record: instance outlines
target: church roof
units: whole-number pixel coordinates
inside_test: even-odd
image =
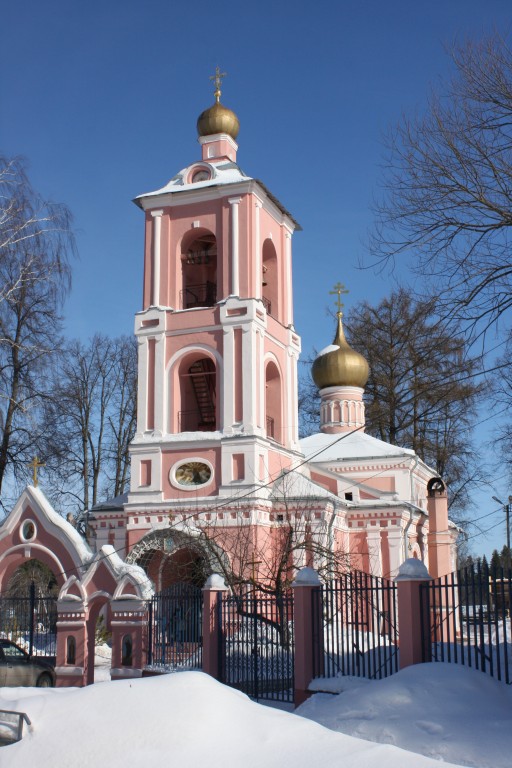
[[[245,182],[253,182],[261,188],[269,200],[286,216],[293,222],[296,230],[301,231],[301,227],[290,213],[270,191],[261,180],[248,176],[234,161],[224,160],[217,162],[210,162],[202,161],[191,165],[183,169],[178,173],[163,187],[157,190],[142,194],[136,197],[134,201],[139,207],[144,208],[143,201],[165,195],[171,195],[211,188],[220,187]],[[210,178],[199,181],[192,181],[192,169],[206,167],[211,171]]]
[[[295,470],[291,470],[279,476],[273,486],[273,491],[277,500],[281,497],[285,500],[298,499],[324,499],[336,502],[340,502],[340,498],[322,486],[316,483],[302,473]]]
[[[387,457],[394,458],[401,456],[413,457],[417,454],[413,450],[392,445],[358,430],[353,432],[337,433],[317,433],[305,438],[300,441],[301,450],[309,463],[324,463],[330,461],[349,461],[359,459],[382,459]]]

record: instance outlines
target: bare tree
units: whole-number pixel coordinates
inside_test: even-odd
[[[108,416],[109,428],[109,439],[107,451],[108,461],[106,472],[108,479],[107,492],[116,498],[128,489],[130,474],[130,459],[128,449],[135,432],[136,424],[137,382],[137,346],[135,338],[123,336],[115,340],[116,380]]]
[[[51,488],[50,493],[58,508],[71,510],[76,516],[110,495],[119,495],[125,491],[129,478],[128,446],[135,430],[136,356],[133,342],[125,338],[116,339],[95,335],[86,346],[78,341],[69,342],[63,353],[59,367],[55,369],[54,397],[49,407],[49,420],[53,426],[45,448]]]
[[[376,204],[377,221],[371,244],[374,255],[386,260],[405,252],[411,252],[419,273],[431,280],[432,293],[439,295],[442,309],[452,317],[470,325],[473,330],[484,331],[512,306],[512,267],[510,259],[512,215],[512,52],[502,37],[497,36],[455,47],[452,53],[456,71],[454,78],[431,95],[425,115],[412,118],[404,117],[389,138],[382,197]]]
[[[70,226],[71,217],[67,207],[43,199],[31,186],[23,160],[0,157],[0,491],[7,476],[15,478],[26,474],[25,466],[32,456],[40,438],[41,424],[39,410],[50,394],[48,387],[48,373],[54,357],[60,346],[61,321],[60,308],[70,286],[69,255],[74,251],[74,241]]]

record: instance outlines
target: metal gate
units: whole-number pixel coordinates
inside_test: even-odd
[[[218,602],[220,634],[219,665],[221,682],[240,690],[257,700],[269,700],[293,703],[294,687],[294,647],[293,596],[289,594],[279,596],[257,595],[253,593],[241,596],[224,596]]]
[[[29,655],[43,657],[55,662],[57,639],[57,599],[52,596],[37,594],[34,583],[30,583],[29,597],[8,597],[0,596],[0,635],[4,638],[11,640],[24,649]]]
[[[480,670],[499,680],[512,684],[512,624],[511,617],[512,595],[512,572],[501,568],[491,570],[479,564],[464,568],[421,586],[422,601],[423,661],[438,661],[461,664]]]
[[[147,663],[148,667],[169,671],[180,669],[202,669],[202,620],[203,602],[201,589],[191,584],[177,583],[157,594],[148,602]]]
[[[396,588],[395,582],[359,571],[351,571],[313,591],[313,663],[314,677],[335,677],[339,674],[380,679],[398,671],[398,626]]]

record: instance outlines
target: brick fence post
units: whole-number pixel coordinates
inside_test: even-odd
[[[423,662],[424,658],[423,651],[425,642],[429,643],[430,637],[424,638],[422,622],[422,614],[425,619],[425,610],[422,611],[421,601],[424,600],[424,610],[427,605],[426,596],[422,597],[421,586],[432,580],[427,569],[422,562],[414,558],[409,558],[401,565],[395,580],[397,587],[399,636],[400,669]],[[427,630],[429,633],[429,623],[427,619]]]
[[[292,586],[294,595],[294,622],[295,640],[294,663],[294,703],[296,707],[305,701],[310,695],[308,688],[314,674],[314,654],[318,655],[318,661],[323,661],[323,642],[322,631],[320,634],[318,648],[313,645],[313,633],[315,624],[313,612],[314,608],[313,599],[313,591],[319,588],[321,584],[318,574],[315,570],[309,567],[304,567],[298,573]],[[319,608],[321,612],[321,601],[318,601]],[[321,671],[323,666],[319,666],[317,671]],[[321,621],[319,627],[324,628]]]
[[[218,680],[220,675],[219,662],[219,647],[222,628],[219,619],[218,603],[223,593],[228,591],[222,576],[218,574],[211,574],[208,578],[203,589],[203,617],[202,621],[203,633],[203,641],[202,664],[203,671]]]

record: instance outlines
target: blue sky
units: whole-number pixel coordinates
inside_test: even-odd
[[[331,286],[340,279],[350,290],[346,306],[363,299],[375,302],[389,292],[394,276],[357,268],[365,256],[364,239],[372,220],[370,205],[378,187],[383,159],[382,135],[404,114],[423,110],[430,87],[451,74],[450,44],[497,30],[508,37],[512,29],[512,7],[509,0],[433,0],[423,3],[400,0],[319,0],[315,3],[292,1],[226,4],[207,2],[182,3],[160,0],[77,3],[70,0],[29,1],[3,5],[0,59],[0,152],[27,156],[32,184],[45,196],[67,204],[74,214],[80,258],[74,265],[73,290],[66,307],[67,334],[86,338],[98,330],[114,335],[132,333],[134,313],[141,307],[143,214],[131,201],[136,195],[163,186],[177,171],[200,157],[195,125],[198,114],[214,101],[209,77],[218,63],[226,73],[222,101],[240,116],[238,161],[245,172],[263,180],[304,227],[293,241],[295,321],[306,354],[330,342],[334,327],[326,312]],[[498,480],[494,491],[505,500],[509,490]],[[481,548],[492,549],[491,537]]]

